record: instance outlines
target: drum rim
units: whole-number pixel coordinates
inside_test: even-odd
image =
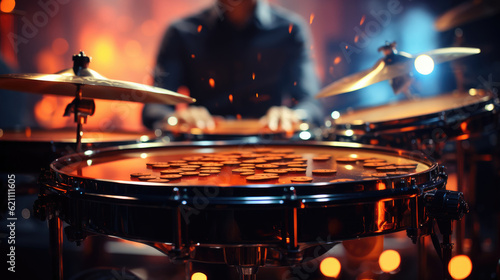
[[[106,153],[119,153],[141,149],[154,149],[182,147],[189,148],[198,147],[229,147],[233,145],[249,144],[268,145],[329,147],[348,148],[359,148],[387,153],[394,155],[410,157],[412,152],[398,149],[344,142],[304,142],[276,141],[261,143],[257,141],[253,143],[237,141],[201,141],[196,143],[190,142],[184,142],[164,144],[160,143],[139,144],[99,149],[88,152],[64,156],[53,161],[50,166],[50,177],[45,180],[41,180],[42,184],[65,195],[77,193],[88,199],[109,203],[122,203],[130,205],[157,203],[149,206],[159,205],[176,207],[181,204],[189,206],[195,204],[196,195],[201,191],[217,191],[217,195],[209,195],[205,196],[210,205],[255,206],[264,207],[268,206],[289,207],[290,203],[314,206],[332,205],[369,202],[373,200],[392,199],[416,195],[416,188],[409,187],[412,180],[428,183],[440,174],[440,169],[437,163],[419,151],[412,154],[418,154],[419,158],[414,160],[427,164],[429,168],[423,171],[403,175],[344,182],[325,182],[290,184],[255,184],[237,185],[229,187],[200,185],[180,186],[176,184],[164,184],[129,181],[123,181],[89,178],[70,175],[60,171],[60,167],[68,160],[74,163],[74,158],[80,158],[81,162],[99,155],[110,156]],[[386,189],[339,193],[339,187],[352,190],[361,185],[372,188],[381,182],[386,183]],[[108,190],[111,188],[115,190],[115,194],[100,191],[104,189]],[[435,184],[430,184],[427,188],[435,188]],[[120,197],[119,192],[129,194]]]
[[[339,130],[347,130],[349,129],[357,131],[373,132],[398,129],[403,127],[412,126],[416,127],[417,129],[421,128],[430,127],[430,124],[440,122],[438,121],[443,121],[447,122],[447,119],[452,119],[454,123],[461,121],[464,119],[457,120],[454,116],[459,113],[449,114],[455,111],[470,107],[478,106],[481,108],[467,115],[471,117],[478,115],[489,113],[484,107],[486,105],[493,102],[494,98],[487,96],[482,96],[477,102],[443,111],[427,114],[409,117],[373,122],[366,121],[361,124],[345,123],[338,123],[334,122],[333,126]],[[371,109],[374,107],[367,107],[362,109]]]

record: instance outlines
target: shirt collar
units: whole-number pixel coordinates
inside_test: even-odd
[[[255,25],[260,28],[265,28],[272,23],[272,16],[270,4],[265,0],[257,0],[255,10],[253,17],[251,19],[250,25],[254,24]],[[223,19],[223,8],[216,4],[213,7],[210,12],[211,17],[220,21]]]

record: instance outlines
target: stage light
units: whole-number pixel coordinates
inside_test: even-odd
[[[0,10],[5,13],[9,13],[13,11],[15,7],[16,3],[14,0],[2,0],[0,4]]]
[[[207,276],[203,273],[199,272],[194,273],[191,277],[191,280],[207,280]]]
[[[320,270],[323,275],[327,277],[337,278],[340,273],[341,269],[341,265],[338,259],[337,259],[333,257],[330,257],[323,259],[320,264]]]
[[[301,131],[299,134],[299,138],[303,140],[309,140],[312,136],[310,132],[306,131]]]
[[[427,75],[431,73],[434,69],[434,63],[433,59],[430,56],[426,55],[419,55],[415,60],[414,62],[415,68],[419,73],[423,75]]]
[[[401,260],[400,256],[398,252],[394,250],[386,250],[380,255],[379,259],[379,263],[381,270],[387,273],[395,271],[399,266],[401,261]]]
[[[172,126],[174,126],[178,124],[178,120],[177,117],[173,116],[172,116],[167,119],[167,123]]]
[[[453,279],[463,279],[467,278],[470,274],[472,270],[472,265],[471,261],[469,257],[465,255],[457,255],[451,259],[448,265],[448,269],[450,274]]]
[[[340,117],[340,113],[338,111],[334,111],[331,113],[331,117],[334,119],[338,119]]]

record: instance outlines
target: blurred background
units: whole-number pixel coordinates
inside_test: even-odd
[[[416,75],[416,95],[424,97],[442,94],[461,88],[494,88],[500,85],[500,44],[498,7],[474,19],[445,30],[436,27],[436,20],[448,10],[470,1],[399,0],[347,0],[269,0],[272,4],[279,5],[300,15],[309,25],[312,39],[310,47],[316,64],[316,71],[323,87],[342,77],[372,67],[383,55],[376,50],[387,42],[396,41],[399,50],[414,54],[438,48],[457,46],[481,48],[481,54],[462,59],[458,62],[438,65],[432,74],[425,76]],[[72,67],[71,57],[81,50],[92,57],[90,68],[109,78],[152,85],[152,75],[159,44],[165,30],[171,22],[214,4],[213,0],[166,1],[162,0],[51,0],[29,1],[0,0],[0,29],[1,73],[53,73]],[[465,235],[463,253],[473,256],[473,270],[469,279],[498,279],[497,265],[500,257],[499,243],[498,187],[493,178],[498,178],[498,167],[493,165],[491,162],[476,166],[479,175],[471,179],[483,184],[477,190],[477,216],[482,218],[480,222],[468,224],[476,234]],[[344,247],[336,246],[329,255],[340,261],[340,274],[336,275],[343,279],[415,279],[418,272],[416,247],[404,233],[388,235],[380,246],[380,240],[372,241],[363,254],[366,258],[362,260],[353,252],[346,252]],[[62,117],[66,106],[73,98],[4,91],[0,93],[0,129],[40,128],[49,130],[74,127],[73,119]],[[144,279],[184,279],[183,265],[173,264],[154,250],[143,245],[115,240],[107,240],[99,264],[131,270]],[[49,279],[48,259],[46,255],[48,236],[46,224],[33,218],[31,207],[34,196],[19,198],[19,207],[24,219],[19,221],[19,258],[17,279]],[[84,129],[100,131],[145,131],[141,119],[142,103],[96,100],[96,114],[87,121]],[[333,111],[340,112],[386,104],[404,99],[404,95],[395,95],[388,82],[382,82],[357,91],[323,99],[328,116]],[[67,272],[68,277],[97,263],[88,261],[89,252],[65,240]],[[260,272],[264,279],[331,279],[319,270],[319,262],[303,269],[306,273],[286,273],[287,269],[264,269]],[[385,250],[397,250],[402,260],[396,269],[386,273],[381,268],[376,275],[363,275],[360,266],[379,266],[379,256]],[[428,246],[429,255],[426,262],[428,279],[440,279],[440,268],[432,246]],[[228,270],[218,266],[214,269],[204,271],[209,280],[234,272],[213,272]],[[491,154],[490,148],[496,146],[496,139],[479,149]],[[455,73],[462,70],[464,80],[457,81]]]

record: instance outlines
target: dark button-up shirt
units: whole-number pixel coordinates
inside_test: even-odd
[[[271,6],[263,1],[258,1],[253,16],[245,27],[239,29],[225,19],[221,7],[213,6],[195,15],[173,23],[167,30],[160,47],[155,74],[155,86],[175,91],[181,86],[185,86],[189,89],[191,97],[198,99],[195,104],[206,107],[211,114],[229,117],[239,115],[244,118],[257,118],[263,116],[271,106],[287,106],[297,109],[306,109],[309,121],[320,121],[323,116],[321,105],[312,97],[319,91],[319,84],[310,55],[310,46],[307,34],[307,27],[299,17],[278,7]],[[173,110],[167,106],[150,104],[145,106],[143,113],[143,121],[146,126],[151,127],[157,121]]]

